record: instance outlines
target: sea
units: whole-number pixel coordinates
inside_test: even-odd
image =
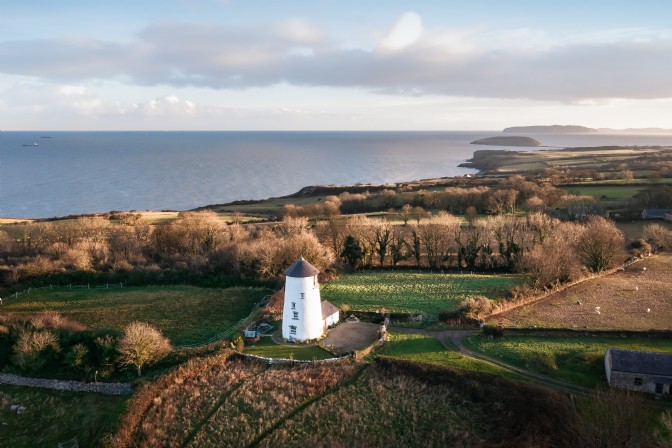
[[[0,136],[0,217],[41,218],[118,210],[186,210],[206,205],[227,203],[236,200],[263,199],[291,194],[305,186],[316,185],[399,182],[448,176],[462,176],[475,171],[457,166],[472,156],[474,150],[499,147],[476,146],[469,143],[480,138],[502,135],[501,131],[393,132],[42,132],[1,131]],[[530,134],[547,147],[565,147],[619,145],[672,145],[672,135],[536,134]]]

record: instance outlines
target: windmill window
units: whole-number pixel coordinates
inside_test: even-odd
[[[298,320],[299,316],[299,313],[296,311],[294,311],[293,314],[293,319]]]
[[[296,335],[297,329],[297,327],[292,325],[293,326],[289,326],[290,330],[290,334],[292,335]]]
[[[292,310],[296,309],[296,304],[295,302],[291,302],[291,308]]]

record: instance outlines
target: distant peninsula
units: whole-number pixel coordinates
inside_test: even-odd
[[[576,134],[595,133],[600,132],[596,129],[575,125],[551,125],[547,126],[528,126],[508,127],[503,130],[504,133],[541,133],[564,134]]]
[[[530,147],[538,147],[543,145],[540,142],[532,138],[523,136],[497,136],[495,137],[491,137],[479,139],[470,143],[473,144],[480,145],[503,146]]]

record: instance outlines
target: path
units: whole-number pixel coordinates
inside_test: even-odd
[[[454,350],[447,341],[453,344],[459,349],[459,353],[463,355],[498,367],[531,381],[545,386],[563,390],[572,393],[590,393],[594,392],[592,389],[586,388],[525,369],[512,365],[486,355],[472,351],[465,347],[462,341],[465,337],[479,335],[479,330],[461,330],[429,331],[421,329],[391,327],[389,330],[393,332],[422,334],[436,339],[448,350]]]

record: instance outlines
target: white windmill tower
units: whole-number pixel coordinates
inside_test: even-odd
[[[285,271],[286,279],[282,326],[282,337],[288,340],[300,342],[321,337],[324,332],[324,325],[318,278],[319,271],[302,257]]]

